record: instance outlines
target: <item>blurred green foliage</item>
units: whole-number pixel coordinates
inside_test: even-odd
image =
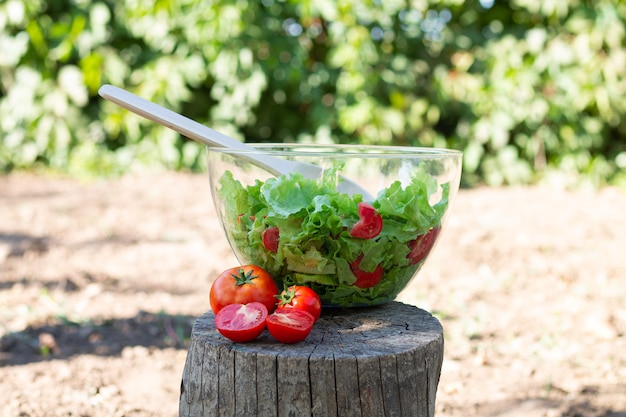
[[[330,142],[449,147],[464,150],[464,183],[515,184],[556,177],[564,183],[626,184],[626,3],[620,0],[383,0],[216,0],[200,2],[193,0],[4,0],[0,6],[0,171],[40,166],[77,174],[116,175],[141,167],[163,167],[169,169],[202,169],[204,155],[202,147],[97,97],[97,89],[104,83],[115,84],[246,142]]]

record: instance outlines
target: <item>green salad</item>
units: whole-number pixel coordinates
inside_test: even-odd
[[[393,300],[415,274],[432,248],[440,229],[443,215],[448,205],[449,184],[438,185],[435,179],[424,173],[417,173],[404,188],[398,180],[378,193],[374,201],[365,202],[360,194],[350,195],[338,192],[335,186],[336,170],[327,170],[320,180],[308,179],[298,174],[273,178],[245,186],[227,170],[220,178],[218,192],[223,205],[222,220],[231,245],[240,261],[261,266],[271,274],[279,287],[294,284],[306,285],[315,290],[325,306],[364,306],[384,303]],[[439,192],[441,196],[437,203],[430,205],[429,198]]]

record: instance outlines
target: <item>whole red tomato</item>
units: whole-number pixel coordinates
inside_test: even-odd
[[[216,314],[224,307],[231,304],[247,304],[253,302],[259,302],[265,305],[269,313],[274,311],[277,302],[278,288],[269,273],[262,268],[255,265],[244,265],[224,270],[215,280],[210,290],[210,302],[212,310]]]
[[[286,308],[305,311],[309,313],[317,320],[320,316],[322,307],[320,298],[314,290],[306,286],[293,285],[282,291],[278,298],[278,308]]]

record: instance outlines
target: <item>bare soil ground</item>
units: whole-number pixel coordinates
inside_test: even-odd
[[[206,176],[168,173],[153,176],[130,176],[115,180],[86,183],[66,179],[27,175],[0,176],[0,408],[2,416],[177,416],[180,383],[190,330],[194,319],[209,309],[208,295],[212,277],[235,263],[213,209]],[[469,416],[626,417],[626,194],[614,189],[571,192],[539,187],[461,190],[457,199],[448,226],[427,265],[399,299],[436,313],[445,328],[445,356],[437,400],[437,417],[462,417]]]

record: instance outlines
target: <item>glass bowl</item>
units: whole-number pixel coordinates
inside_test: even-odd
[[[428,148],[340,145],[264,144],[255,146],[251,151],[208,147],[208,169],[214,205],[230,246],[241,263],[261,266],[271,274],[280,289],[291,284],[307,285],[316,291],[325,307],[352,307],[377,305],[392,301],[417,274],[438,240],[459,187],[462,153],[455,150]],[[309,164],[300,173],[281,173],[261,167],[252,160],[267,156]],[[351,180],[363,188],[362,192],[344,186]]]

